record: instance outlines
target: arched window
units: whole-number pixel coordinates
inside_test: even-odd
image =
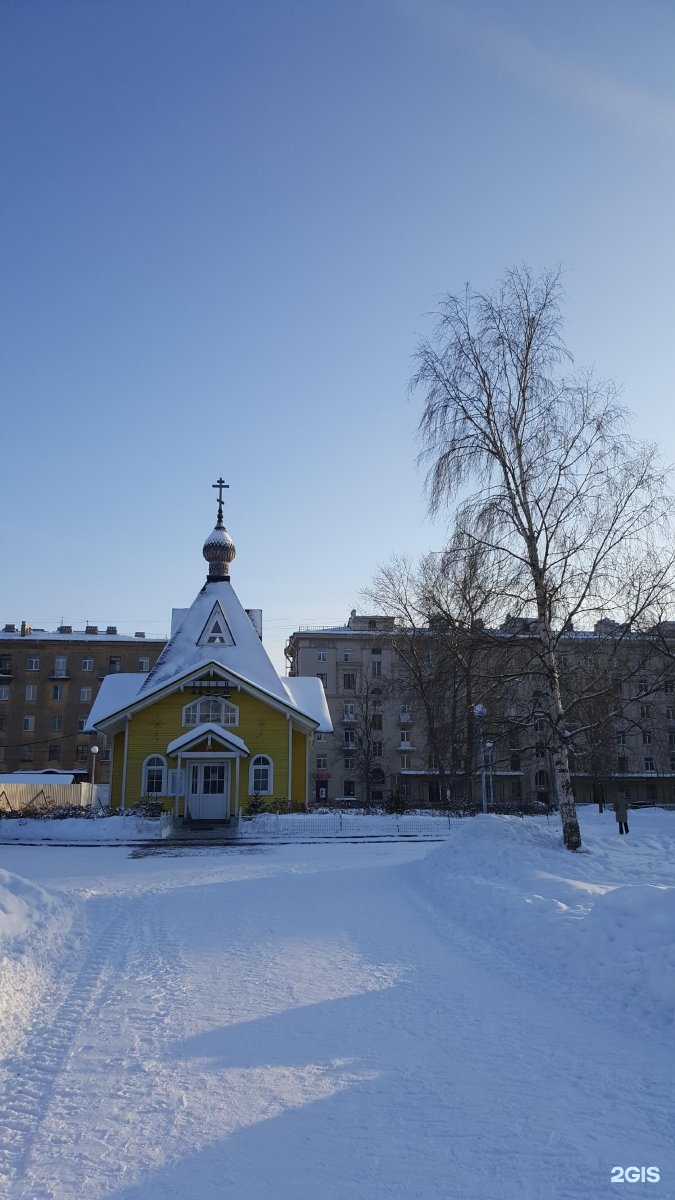
[[[148,796],[160,796],[165,794],[166,770],[166,761],[162,756],[156,755],[152,755],[145,760],[143,766],[143,795]]]
[[[273,765],[270,757],[263,755],[256,755],[251,761],[249,773],[249,795],[271,795],[273,788]]]
[[[535,784],[538,789],[543,790],[548,789],[549,783],[549,778],[547,770],[538,770],[535,775]]]
[[[211,722],[225,726],[236,726],[239,722],[239,712],[238,707],[219,697],[205,697],[186,706],[183,711],[183,726],[188,727]]]

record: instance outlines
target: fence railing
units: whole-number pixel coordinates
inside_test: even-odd
[[[243,835],[281,836],[285,837],[312,836],[326,837],[337,836],[394,836],[445,835],[456,818],[451,815],[390,815],[348,814],[337,812],[325,814],[280,814],[264,813],[242,821],[239,828]]]

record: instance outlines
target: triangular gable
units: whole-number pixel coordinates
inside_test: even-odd
[[[247,756],[251,753],[243,739],[220,726],[212,722],[208,722],[194,728],[175,739],[167,746],[167,754],[174,755],[181,751],[185,752],[189,746],[196,746],[209,738],[217,741],[231,751]]]
[[[197,641],[197,645],[202,646],[210,645],[229,646],[234,646],[235,642],[219,601],[216,601],[209,617]]]

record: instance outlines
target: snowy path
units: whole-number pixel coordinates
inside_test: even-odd
[[[631,1194],[675,1197],[672,1045],[608,1022],[597,997],[572,1017],[546,988],[452,924],[415,884],[407,863],[429,854],[429,845],[289,847],[131,860],[123,849],[75,850],[12,847],[3,865],[77,899],[80,907],[55,990],[36,1015],[31,1034],[8,1067],[3,1107],[5,1157],[0,1160],[10,1200],[212,1200],[353,1200],[598,1200],[616,1194],[609,1174],[613,1165],[659,1165],[662,1183],[632,1185]]]

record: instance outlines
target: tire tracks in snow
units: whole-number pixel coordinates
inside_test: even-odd
[[[174,1112],[167,1083],[168,1068],[161,1061],[162,1036],[180,999],[175,976],[180,975],[181,957],[155,904],[150,897],[146,902],[135,900],[133,906],[113,902],[114,911],[98,934],[90,930],[96,913],[87,913],[89,930],[83,936],[88,940],[78,966],[64,987],[55,1011],[43,1004],[34,1021],[23,1052],[9,1070],[4,1108],[6,1128],[0,1149],[0,1179],[9,1187],[9,1200],[41,1200],[81,1194],[82,1180],[87,1179],[89,1199],[119,1181],[121,1162],[151,1166],[154,1155],[173,1125]]]

